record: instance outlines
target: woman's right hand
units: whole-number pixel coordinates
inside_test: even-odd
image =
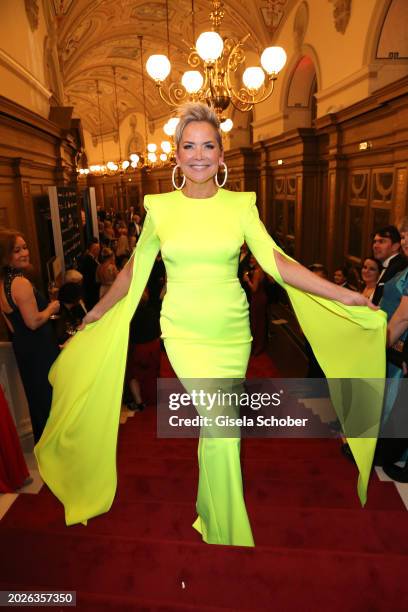
[[[58,313],[60,309],[60,302],[57,300],[53,300],[49,303],[48,307],[50,314],[50,316],[54,315]]]
[[[100,319],[100,315],[98,315],[94,310],[90,310],[82,320],[81,324],[77,327],[78,331],[80,331],[84,329],[87,324],[93,323],[99,320]]]

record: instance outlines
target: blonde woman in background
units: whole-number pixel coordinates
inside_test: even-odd
[[[97,268],[96,275],[97,282],[100,283],[100,288],[99,293],[101,298],[105,295],[112,285],[118,274],[118,270],[115,263],[115,254],[111,249],[103,246],[100,257],[100,263]]]

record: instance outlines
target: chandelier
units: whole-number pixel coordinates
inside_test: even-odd
[[[102,154],[102,164],[95,164],[86,169],[80,169],[79,174],[90,174],[96,176],[110,176],[118,174],[122,174],[132,167],[132,162],[128,160],[122,160],[119,114],[117,89],[116,74],[116,67],[112,66],[113,76],[115,99],[115,119],[118,138],[119,156],[119,160],[115,162],[113,161],[109,161],[105,164],[105,158],[102,131],[102,124],[100,102],[100,88],[98,79],[95,81],[96,85],[97,100],[99,123],[99,139],[101,144]],[[133,164],[133,168],[135,168],[137,164]]]
[[[221,122],[225,120],[224,112],[230,105],[242,112],[249,111],[257,104],[263,102],[272,94],[277,75],[286,63],[286,54],[283,48],[274,46],[266,48],[261,55],[260,60],[261,66],[249,66],[242,73],[242,84],[237,85],[239,68],[243,68],[246,58],[243,46],[250,36],[250,33],[239,40],[229,37],[220,37],[219,28],[225,14],[223,1],[211,0],[212,9],[210,13],[211,31],[203,32],[197,39],[187,59],[190,69],[184,72],[180,83],[164,83],[171,72],[171,64],[168,56],[162,54],[151,55],[146,62],[146,69],[149,75],[156,83],[161,99],[171,107],[175,107],[186,101],[200,101],[205,102],[214,108]],[[168,54],[170,57],[168,3],[166,0]],[[193,36],[195,39],[194,0],[192,0],[192,18]]]
[[[79,175],[90,174],[97,176],[106,176],[130,174],[132,172],[143,169],[150,170],[154,168],[163,166],[173,162],[174,157],[172,144],[168,141],[162,141],[160,152],[156,144],[152,143],[148,143],[148,138],[146,104],[145,87],[143,68],[143,36],[139,36],[143,103],[145,138],[145,150],[130,154],[129,159],[122,159],[122,148],[121,143],[119,113],[116,72],[116,67],[112,66],[115,98],[115,120],[118,137],[119,160],[113,161],[108,161],[105,165],[105,159],[102,135],[102,127],[100,103],[100,93],[99,82],[96,81],[97,102],[99,118],[100,138],[103,159],[102,164],[96,164],[84,169],[79,169]]]
[[[142,83],[143,109],[144,113],[145,143],[146,150],[141,155],[139,161],[139,167],[145,167],[148,171],[154,167],[157,167],[167,162],[167,155],[163,149],[161,154],[158,154],[157,144],[148,142],[147,116],[146,107],[145,84],[143,66],[143,36],[139,35],[140,55],[140,64]]]

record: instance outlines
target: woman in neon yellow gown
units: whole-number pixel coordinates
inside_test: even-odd
[[[35,449],[41,476],[64,505],[67,525],[83,522],[110,509],[116,491],[116,446],[129,324],[147,281],[157,253],[161,250],[167,273],[167,292],[163,303],[161,319],[162,334],[169,359],[179,379],[200,378],[245,378],[251,342],[246,298],[237,278],[238,254],[244,239],[264,270],[287,290],[303,329],[327,376],[378,378],[384,377],[385,316],[379,311],[370,310],[364,297],[321,279],[284,255],[270,237],[259,218],[254,193],[237,193],[219,189],[215,180],[223,155],[218,120],[206,105],[194,104],[185,106],[176,134],[177,161],[185,177],[183,190],[145,197],[146,220],[132,260],[121,273],[110,290],[85,318],[85,328],[74,337],[62,352],[50,372],[50,380],[54,388],[51,414],[43,435]],[[198,455],[200,472],[197,499],[197,518],[194,524],[206,543],[253,546],[254,542],[244,501],[240,462],[240,439],[202,437],[199,442]],[[349,440],[360,472],[359,495],[364,504],[376,439],[375,426],[371,438]],[[375,386],[369,393],[370,410],[378,424],[381,410],[381,388]]]

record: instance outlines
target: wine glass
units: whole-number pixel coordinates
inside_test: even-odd
[[[49,281],[48,284],[48,294],[49,300],[50,302],[56,300],[58,297],[58,291],[59,291],[58,287],[55,282],[56,281]],[[51,320],[57,319],[58,315],[53,313],[50,317]]]

